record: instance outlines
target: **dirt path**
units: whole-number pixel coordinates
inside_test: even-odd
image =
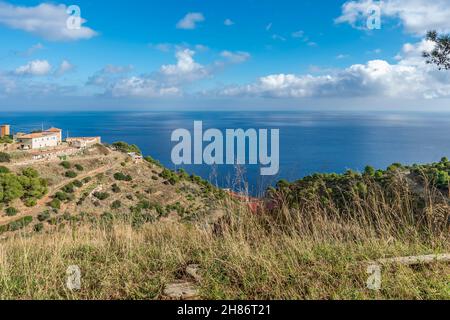
[[[9,217],[0,217],[0,225],[4,225],[16,220],[22,217],[27,216],[34,216],[42,212],[43,208],[42,207],[52,200],[54,193],[66,185],[77,180],[81,180],[87,177],[99,174],[115,168],[120,165],[120,161],[118,161],[112,165],[109,164],[95,169],[84,173],[79,175],[75,178],[66,180],[58,184],[53,186],[49,189],[47,194],[42,198],[38,200],[36,206],[21,211],[17,216]]]

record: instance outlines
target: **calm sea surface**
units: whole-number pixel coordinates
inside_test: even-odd
[[[282,178],[294,180],[315,172],[343,172],[348,169],[362,170],[368,164],[378,168],[384,168],[394,162],[409,164],[438,161],[442,156],[450,156],[450,113],[398,113],[336,112],[308,112],[87,112],[65,113],[46,112],[40,113],[0,113],[0,122],[10,123],[14,132],[33,130],[53,126],[61,128],[71,136],[102,136],[104,142],[124,141],[139,145],[143,153],[159,160],[169,168],[175,168],[171,161],[171,150],[174,145],[170,140],[173,129],[184,128],[192,131],[194,120],[201,120],[205,130],[209,128],[227,129],[272,128],[280,129],[280,171],[277,177],[260,177],[258,166],[247,166],[243,172],[251,193],[260,194],[267,186]],[[207,166],[186,166],[188,172],[197,174],[223,187],[231,187],[237,184],[236,168],[232,166],[211,167]]]

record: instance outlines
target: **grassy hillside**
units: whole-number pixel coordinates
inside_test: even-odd
[[[110,151],[94,161],[95,154],[34,166],[49,183],[46,202],[30,209],[15,203],[20,212],[14,217],[1,217],[3,223],[19,223],[20,228],[5,231],[0,247],[0,299],[168,299],[167,288],[174,284],[185,284],[194,290],[198,299],[450,299],[450,264],[442,263],[413,266],[391,265],[382,267],[382,289],[375,291],[367,288],[367,268],[375,259],[428,254],[450,253],[448,188],[438,179],[449,166],[446,160],[426,166],[402,167],[397,164],[380,173],[368,168],[364,174],[349,172],[343,175],[316,175],[291,183],[283,181],[275,188],[268,191],[267,199],[261,202],[258,212],[250,211],[246,203],[231,197],[197,177],[165,169],[149,157],[144,163],[134,163],[121,151]],[[70,291],[67,287],[67,267],[77,265],[81,271],[81,290]],[[11,170],[19,174],[23,168],[11,166]],[[67,177],[67,171],[76,172],[76,177]],[[198,275],[191,274],[192,265],[196,268]]]

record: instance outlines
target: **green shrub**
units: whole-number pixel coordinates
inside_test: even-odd
[[[75,178],[77,177],[77,173],[71,170],[70,170],[66,172],[65,175],[67,178]]]
[[[90,183],[88,182],[92,181],[92,178],[91,177],[87,177],[85,178],[81,181],[85,184]]]
[[[117,150],[124,153],[129,153],[134,152],[138,154],[142,154],[141,151],[138,146],[134,145],[129,145],[128,143],[124,142],[116,142],[111,145]]]
[[[35,232],[40,232],[44,229],[44,225],[41,223],[37,223],[33,228]]]
[[[84,171],[84,167],[83,166],[79,164],[75,164],[75,169],[79,171]]]
[[[33,207],[37,205],[37,200],[33,198],[27,198],[29,199],[25,199],[24,202],[25,206],[28,207]]]
[[[71,166],[70,162],[66,161],[62,161],[60,164],[63,168],[68,169],[72,168],[71,167]]]
[[[126,175],[120,172],[118,172],[114,174],[114,178],[119,181],[125,181],[129,182],[133,180],[131,176],[130,175]]]
[[[96,192],[92,195],[95,195],[93,196],[100,200],[104,200],[108,198],[109,198],[110,195],[106,192]]]
[[[37,216],[37,219],[41,222],[48,220],[50,217],[50,212],[47,210],[41,213]]]
[[[48,204],[51,208],[56,209],[58,209],[58,211],[61,207],[61,202],[60,200],[55,198],[56,199],[54,199]]]
[[[11,160],[11,158],[9,154],[4,152],[0,152],[0,163],[9,163]]]
[[[74,185],[73,183],[70,183],[68,184],[62,188],[62,192],[63,191],[67,193],[71,193],[70,194],[75,192]]]
[[[0,174],[10,173],[10,171],[7,167],[1,166],[0,167]]]
[[[34,219],[30,216],[27,216],[25,217],[10,223],[8,226],[8,230],[11,231],[16,231],[24,228],[30,224],[33,220]]]
[[[122,205],[120,200],[118,200],[114,201],[111,205],[112,210],[113,209],[117,209],[121,208]]]
[[[116,184],[113,184],[112,187],[111,186],[113,192],[116,193],[120,193],[121,191],[120,187]]]
[[[75,187],[80,188],[84,185],[83,184],[82,182],[78,180],[75,180],[72,182]]]
[[[54,195],[54,199],[57,199],[61,201],[66,201],[68,198],[68,194],[64,193],[66,192],[58,192]]]
[[[5,211],[6,215],[9,216],[14,216],[18,214],[19,212],[16,208],[12,207],[8,207]]]

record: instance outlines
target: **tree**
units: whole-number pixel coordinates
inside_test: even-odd
[[[450,70],[450,35],[440,35],[435,31],[428,31],[426,39],[435,43],[435,48],[430,52],[426,52],[428,51],[423,52],[423,57],[427,59],[426,62],[429,64],[433,64],[438,66],[439,70]]]

